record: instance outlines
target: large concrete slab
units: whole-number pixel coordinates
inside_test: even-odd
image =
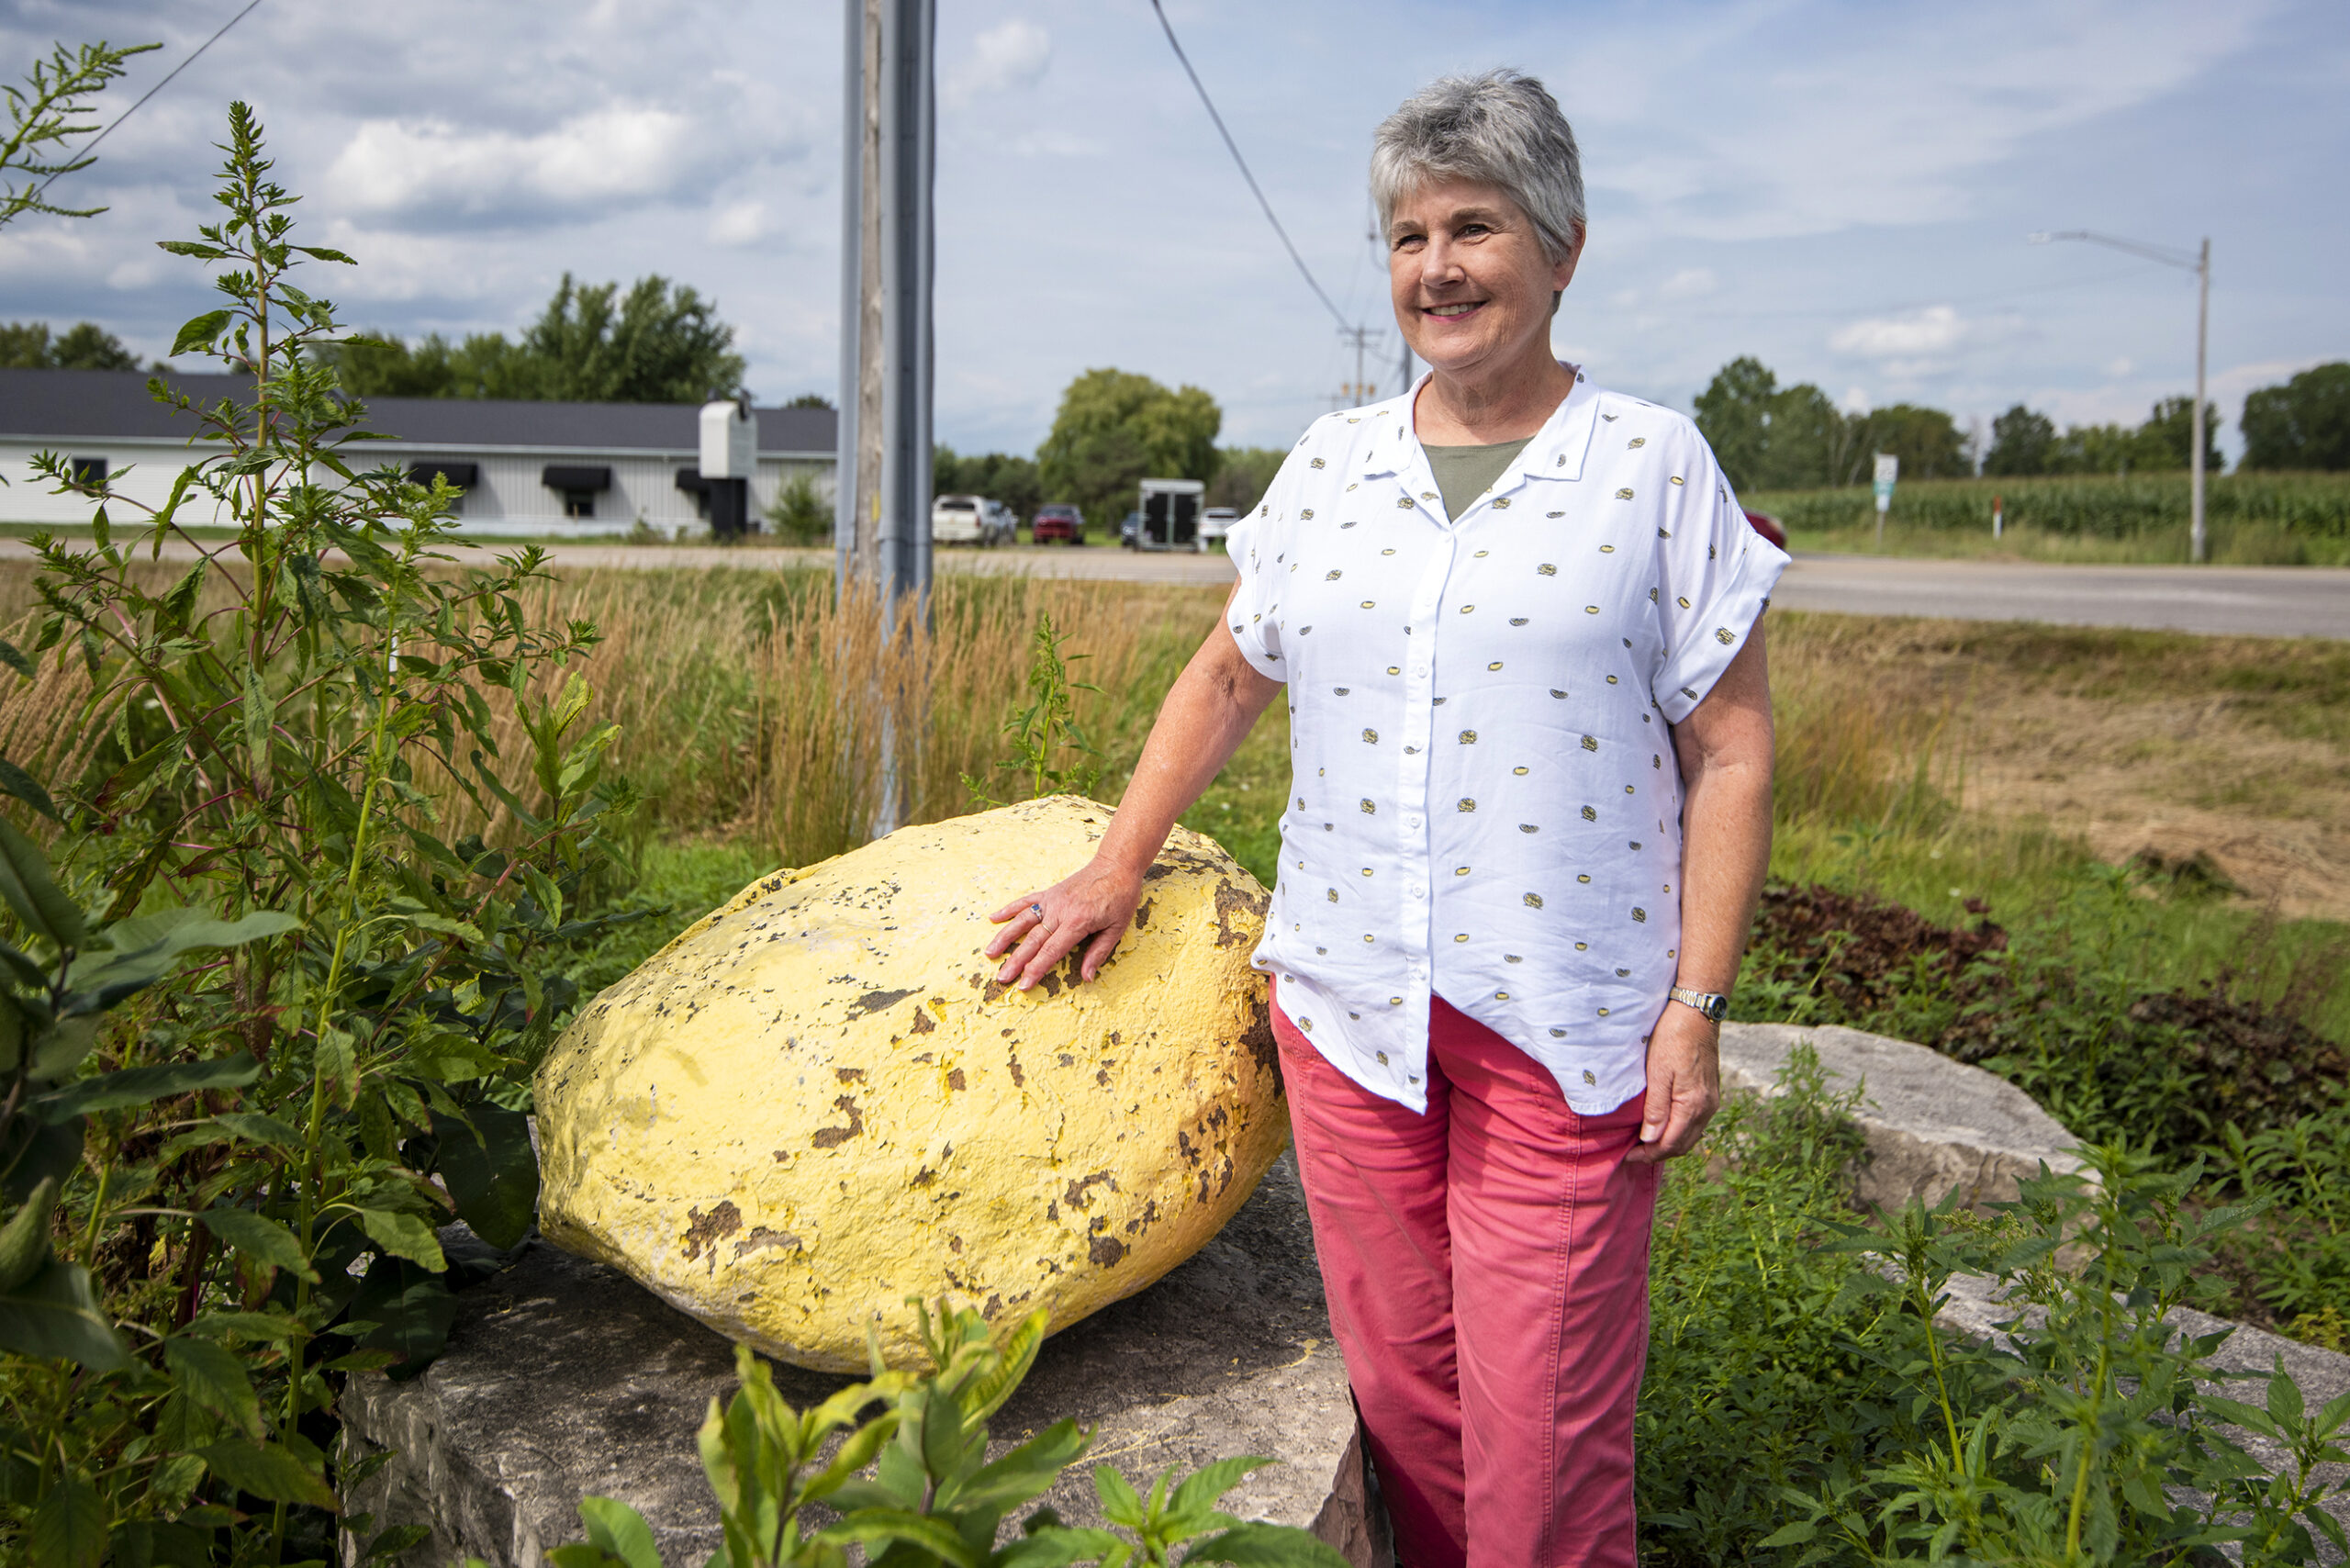
[[[425,1523],[433,1535],[408,1556],[413,1568],[434,1568],[471,1553],[499,1568],[536,1568],[547,1549],[578,1537],[576,1501],[588,1494],[618,1497],[645,1514],[668,1564],[699,1566],[720,1543],[715,1513],[694,1440],[711,1399],[732,1394],[733,1345],[617,1273],[532,1241],[514,1265],[464,1295],[447,1352],[419,1380],[396,1384],[377,1375],[352,1378],[341,1407],[354,1456],[392,1449],[397,1456],[352,1497],[379,1522]],[[1097,1429],[1092,1454],[1046,1499],[1069,1522],[1101,1522],[1090,1478],[1092,1462],[1108,1462],[1141,1484],[1169,1465],[1187,1471],[1215,1458],[1246,1453],[1280,1458],[1226,1497],[1235,1515],[1313,1528],[1359,1562],[1371,1563],[1383,1520],[1369,1504],[1344,1370],[1331,1336],[1292,1158],[1284,1156],[1234,1221],[1199,1254],[1152,1287],[1048,1340],[1031,1376],[991,1425],[1001,1450],[1065,1416]],[[849,1380],[778,1365],[778,1386],[795,1405],[817,1402]]]
[[[1856,1199],[1864,1207],[1903,1208],[1913,1196],[1931,1205],[1954,1190],[1967,1207],[2015,1199],[2019,1179],[2036,1174],[2042,1160],[2057,1170],[2079,1170],[2075,1137],[2020,1089],[1986,1070],[1956,1061],[1922,1046],[1841,1026],[1729,1023],[1721,1031],[1724,1089],[1768,1095],[1794,1047],[1807,1043],[1816,1051],[1832,1089],[1864,1091],[1854,1117],[1867,1139],[1867,1158],[1855,1173]]]

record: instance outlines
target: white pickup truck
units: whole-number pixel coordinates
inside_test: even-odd
[[[993,544],[1011,538],[1013,527],[1010,513],[995,500],[975,496],[957,495],[935,498],[932,512],[932,539],[936,543]]]

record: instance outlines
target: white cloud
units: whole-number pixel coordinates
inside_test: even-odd
[[[1684,268],[1672,274],[1657,288],[1656,296],[1662,301],[1678,301],[1698,298],[1712,294],[1718,286],[1716,274],[1710,267]]]
[[[727,204],[716,213],[707,232],[712,243],[733,246],[753,245],[773,232],[777,226],[766,204],[755,199],[744,199]]]
[[[2114,358],[2103,367],[2104,374],[2110,379],[2119,379],[2128,376],[2134,368],[2134,362],[2127,356]]]
[[[1891,359],[1942,354],[1957,347],[1967,337],[1967,326],[1951,306],[1934,306],[1892,317],[1865,319],[1835,330],[1828,340],[1830,348],[1836,353],[1864,358]]]
[[[978,36],[970,56],[948,71],[941,94],[949,108],[963,108],[990,95],[1029,90],[1038,84],[1049,68],[1053,52],[1051,37],[1045,28],[1015,17]]]
[[[347,210],[428,226],[496,222],[521,223],[599,216],[611,207],[677,196],[693,176],[719,162],[725,144],[684,115],[660,107],[618,106],[567,119],[547,131],[528,135],[455,125],[444,120],[361,122],[327,173]]]

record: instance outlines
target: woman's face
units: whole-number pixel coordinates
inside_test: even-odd
[[[1497,186],[1461,181],[1423,183],[1395,201],[1388,225],[1392,297],[1399,323],[1413,352],[1441,374],[1471,376],[1537,357],[1547,359],[1554,295],[1568,286],[1582,252],[1582,235],[1565,262],[1551,263],[1531,218]]]

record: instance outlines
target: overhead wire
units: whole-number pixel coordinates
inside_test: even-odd
[[[80,149],[73,162],[88,156],[106,137],[137,111],[261,4],[263,0],[248,0],[247,4],[148,90]],[[61,169],[43,183],[36,193],[37,200],[67,170]]]
[[[1278,218],[1175,34],[1159,0],[1150,2],[1173,52],[1186,73],[1227,149],[1263,212],[1307,285],[1330,312],[1341,330],[1350,330],[1352,326],[1315,276]]]

